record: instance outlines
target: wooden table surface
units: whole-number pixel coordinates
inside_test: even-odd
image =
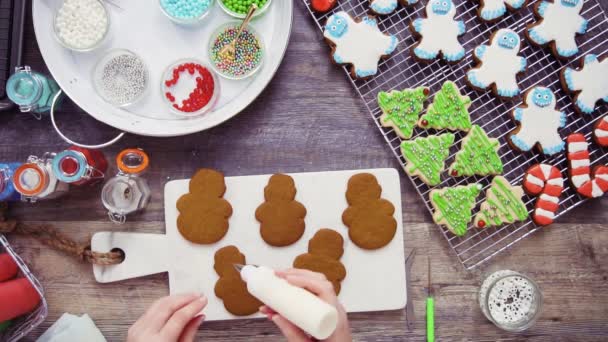
[[[131,135],[104,152],[113,157],[119,149],[135,146],[144,148],[151,156],[151,168],[147,175],[153,190],[151,203],[144,213],[130,218],[123,227],[109,224],[99,198],[100,187],[75,189],[64,199],[14,207],[13,213],[27,222],[49,222],[79,241],[85,241],[96,231],[123,231],[160,233],[164,231],[163,186],[168,180],[187,178],[199,167],[222,169],[227,176],[275,173],[387,167],[400,168],[340,69],[328,63],[328,51],[299,0],[295,2],[293,34],[285,59],[276,76],[263,94],[247,109],[221,126],[201,133],[175,138],[150,138]],[[411,274],[415,327],[413,332],[407,332],[404,311],[367,313],[349,315],[355,340],[425,340],[425,302],[427,274],[427,257],[431,258],[436,299],[436,335],[439,340],[575,340],[579,341],[606,340],[608,335],[608,198],[586,203],[550,227],[521,242],[480,270],[468,272],[460,265],[407,178],[402,176],[403,210],[406,252],[415,247],[417,251]],[[33,340],[65,312],[90,315],[109,341],[124,341],[128,328],[154,300],[169,293],[166,274],[103,285],[95,282],[91,267],[50,249],[29,238],[9,236],[11,242],[44,285],[50,309],[48,319],[25,340]],[[499,330],[483,317],[476,299],[481,280],[491,271],[506,268],[524,273],[538,281],[545,299],[542,315],[536,326],[524,333],[512,334]],[[24,160],[28,155],[60,150],[68,146],[53,132],[48,117],[38,122],[30,115],[4,112],[0,117],[0,160]],[[267,341],[282,340],[276,328],[266,321],[207,322],[199,332],[200,339],[207,341]],[[99,142],[112,136],[117,131],[100,123],[68,104],[59,117],[69,135],[91,142]],[[24,62],[39,70],[46,70],[33,34],[31,15],[27,14]]]

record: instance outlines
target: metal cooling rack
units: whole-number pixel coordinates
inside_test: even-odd
[[[528,70],[519,79],[520,86],[526,90],[535,85],[547,86],[555,92],[558,108],[567,113],[567,126],[560,131],[563,137],[573,132],[583,132],[590,141],[595,120],[608,113],[608,105],[602,104],[594,113],[583,117],[574,112],[571,97],[560,88],[559,71],[566,65],[578,67],[580,57],[590,52],[603,57],[608,53],[608,20],[598,0],[586,0],[581,13],[589,21],[587,34],[576,37],[581,52],[574,61],[558,61],[547,49],[529,45],[523,35],[526,26],[536,20],[531,9],[538,0],[530,0],[526,7],[514,13],[507,13],[506,17],[494,24],[483,23],[477,17],[478,1],[458,0],[456,19],[464,21],[468,31],[460,38],[467,52],[466,58],[458,64],[450,65],[437,60],[430,64],[417,63],[410,55],[410,48],[416,43],[407,26],[413,19],[423,16],[427,0],[422,0],[417,5],[407,8],[401,6],[392,15],[378,17],[380,30],[398,36],[400,43],[396,52],[380,63],[378,74],[368,80],[352,79],[347,66],[344,70],[400,164],[405,165],[400,149],[401,140],[391,128],[382,127],[379,120],[382,113],[377,103],[377,92],[410,88],[422,85],[430,86],[432,95],[438,91],[444,81],[451,80],[457,83],[462,93],[472,97],[470,112],[473,123],[482,126],[490,137],[498,138],[501,143],[499,153],[504,164],[504,176],[514,184],[520,183],[526,169],[534,164],[546,161],[560,168],[565,178],[568,166],[565,153],[549,158],[533,153],[524,154],[513,151],[507,142],[506,135],[517,126],[511,121],[509,112],[521,103],[521,97],[513,101],[500,101],[488,92],[478,92],[465,85],[464,78],[465,72],[475,65],[471,54],[476,46],[487,43],[491,34],[500,28],[510,28],[518,32],[522,40],[521,54],[527,58]],[[441,231],[460,262],[468,270],[474,269],[540,229],[532,220],[498,227],[478,229],[470,225],[467,234],[462,237],[455,236],[442,226]],[[478,182],[485,187],[477,205],[485,200],[485,192],[493,177],[481,177],[453,178],[444,174],[442,184],[431,188],[415,177],[409,177],[431,213],[432,209],[428,196],[432,189]],[[334,10],[320,16],[310,9],[310,0],[302,0],[321,31],[328,17],[336,11],[344,10],[353,16],[360,17],[368,14],[370,0],[342,0]],[[586,201],[567,183],[560,199],[560,207],[556,216],[559,217]],[[608,164],[608,151],[590,143],[592,165]],[[458,132],[445,166],[451,164],[465,134]],[[531,213],[537,198],[525,195],[524,200]],[[416,127],[413,138],[429,135],[428,131]]]

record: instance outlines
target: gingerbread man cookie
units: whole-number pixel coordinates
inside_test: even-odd
[[[222,239],[227,232],[229,226],[228,219],[232,214],[232,208],[229,202],[222,198],[226,190],[224,179],[224,175],[220,172],[210,169],[200,169],[191,179],[189,185],[189,193],[182,196],[177,203],[177,207],[179,214],[177,221],[177,227],[182,236],[189,241],[200,244],[209,244],[214,243]]]
[[[592,171],[591,167],[590,154],[588,150],[588,144],[583,134],[579,133],[575,133],[567,136],[568,152],[567,157],[570,168],[569,173],[571,182],[578,193],[587,198],[595,198],[602,197],[608,190],[608,165],[602,165],[596,166]]]
[[[514,31],[510,29],[500,29],[491,36],[490,45],[481,45],[476,48],[473,55],[475,59],[479,64],[473,69],[468,71],[466,75],[466,79],[470,86],[477,90],[484,91],[491,87],[494,93],[498,96],[504,98],[511,98],[520,94],[520,89],[517,82],[517,75],[523,73],[526,69],[527,62],[525,58],[518,55],[520,48],[520,39],[518,34]]]
[[[293,178],[287,175],[281,174],[276,174],[271,176],[264,191],[265,202],[258,207],[255,213],[255,217],[260,223],[260,230],[262,238],[270,245],[278,247],[287,246],[296,242],[303,235],[305,228],[304,218],[306,215],[306,208],[299,202],[295,201],[296,190]]]
[[[510,134],[509,139],[510,145],[517,150],[525,152],[532,150],[535,146],[539,146],[539,150],[546,155],[553,155],[562,152],[565,148],[565,144],[557,130],[564,127],[566,123],[566,114],[556,109],[556,98],[550,89],[537,86],[528,91],[525,96],[524,105],[516,108],[513,112],[513,119],[519,123],[519,127]]]
[[[428,97],[430,91],[428,87],[421,86],[414,89],[406,89],[402,91],[394,90],[388,93],[383,91],[378,94],[378,104],[383,113],[380,118],[380,122],[383,127],[392,127],[399,136],[404,139],[409,139],[412,135],[420,114],[424,108],[424,102]]]
[[[397,9],[399,2],[404,6],[408,6],[415,5],[420,0],[370,0],[370,9],[374,14],[381,15],[387,15],[393,12]]]
[[[542,1],[536,4],[534,8],[535,14],[541,19],[533,24],[529,25],[526,31],[526,35],[531,42],[537,45],[542,46],[549,45],[555,56],[562,58],[567,58],[573,56],[578,53],[578,47],[574,37],[578,34],[585,34],[588,22],[579,14],[583,6],[583,0],[554,0],[554,2]]]
[[[340,65],[351,64],[351,75],[355,78],[367,78],[376,74],[378,70],[378,64],[379,60],[386,57],[395,51],[398,41],[397,36],[387,35],[379,30],[376,20],[372,17],[364,17],[359,21],[355,21],[350,15],[343,11],[340,11],[329,17],[324,29],[324,37],[332,47],[332,58],[335,63]]]
[[[339,261],[343,254],[344,250],[343,246],[344,241],[341,235],[333,230],[324,228],[317,231],[313,237],[309,242],[308,247],[308,253],[302,254],[296,257],[293,264],[293,268],[305,269],[324,274],[328,280],[332,283],[336,294],[339,294],[341,289],[341,282],[346,276],[346,270],[343,264]]]
[[[577,70],[569,67],[564,68],[561,74],[562,85],[565,91],[571,93],[576,94],[574,98],[575,108],[578,112],[586,114],[592,114],[594,110],[596,103],[601,100],[608,103],[608,58],[603,58],[600,62],[595,54],[588,54],[582,59],[581,68]]]
[[[346,198],[349,206],[343,213],[342,220],[349,229],[349,237],[356,245],[364,249],[377,249],[383,247],[391,242],[396,232],[397,223],[393,216],[395,209],[393,205],[388,201],[381,198],[382,189],[375,176],[369,173],[361,173],[353,176],[349,179],[346,194]]]
[[[238,316],[246,316],[258,312],[260,306],[263,304],[249,293],[247,289],[247,285],[241,278],[240,274],[234,267],[235,264],[245,265],[246,261],[245,256],[234,246],[227,246],[218,250],[215,254],[214,259],[215,261],[214,268],[219,277],[214,289],[216,296],[223,300],[224,306],[228,312]]]
[[[497,21],[505,15],[508,9],[509,11],[513,11],[517,10],[521,8],[525,5],[526,0],[480,0],[480,5],[477,12],[480,19],[486,22],[493,22]]]
[[[412,47],[412,53],[418,60],[429,62],[435,59],[440,53],[444,60],[453,63],[460,61],[465,55],[465,49],[459,41],[458,37],[464,34],[466,30],[464,22],[453,20],[456,13],[456,8],[451,0],[430,0],[426,7],[426,18],[419,18],[412,21],[410,28],[415,36],[419,37],[419,42]]]

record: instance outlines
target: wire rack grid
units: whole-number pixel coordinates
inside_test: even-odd
[[[397,51],[379,63],[379,73],[366,81],[352,78],[347,65],[344,70],[368,110],[393,153],[403,167],[406,163],[400,152],[401,138],[390,128],[382,127],[379,120],[382,113],[377,103],[377,92],[418,87],[424,85],[431,87],[431,94],[437,92],[445,80],[453,80],[460,88],[462,93],[472,97],[470,112],[473,123],[482,126],[490,137],[498,138],[501,144],[499,153],[504,164],[504,176],[513,184],[520,184],[526,169],[537,163],[547,162],[560,168],[566,177],[568,167],[565,153],[549,158],[534,153],[521,153],[513,151],[506,141],[507,136],[516,126],[511,119],[509,113],[522,102],[520,97],[513,101],[501,101],[488,92],[478,92],[471,89],[464,82],[464,74],[475,65],[471,53],[479,44],[487,44],[492,33],[501,28],[510,28],[518,32],[522,38],[521,55],[527,59],[528,69],[519,79],[519,83],[524,91],[536,85],[548,86],[555,92],[558,108],[567,113],[567,126],[560,131],[563,137],[573,132],[583,132],[590,141],[594,121],[608,112],[607,104],[600,105],[592,115],[581,116],[573,111],[572,98],[561,89],[559,73],[565,65],[579,67],[579,59],[564,61],[558,60],[545,48],[530,45],[522,36],[526,26],[536,21],[532,8],[538,0],[530,0],[525,7],[514,13],[509,13],[498,22],[490,24],[484,23],[477,18],[478,1],[458,1],[456,20],[464,20],[467,30],[460,40],[468,53],[462,62],[450,65],[437,60],[428,65],[415,61],[410,52],[411,47],[418,41],[412,36],[408,26],[411,21],[424,15],[425,0],[405,9],[402,5],[392,15],[377,17],[381,31],[398,37],[400,42]],[[467,270],[472,270],[542,228],[529,219],[523,222],[497,227],[478,229],[470,225],[466,236],[458,237],[441,225],[440,230],[460,262]],[[581,13],[589,22],[587,33],[576,38],[580,49],[579,57],[591,52],[602,57],[608,53],[608,20],[598,0],[586,0]],[[440,185],[432,188],[415,177],[410,178],[429,211],[433,213],[428,194],[432,189],[478,182],[485,187],[478,200],[477,205],[485,200],[485,191],[489,186],[492,177],[481,177],[453,178],[444,174]],[[361,17],[369,14],[369,0],[341,0],[335,9],[325,14],[317,14],[312,11],[309,0],[302,0],[321,31],[328,17],[337,11],[343,10],[355,17]],[[567,183],[560,199],[560,207],[555,217],[559,217],[586,201]],[[590,143],[592,165],[608,164],[608,151]],[[451,164],[465,134],[458,132],[445,165]],[[413,138],[443,133],[416,128]],[[536,198],[525,195],[524,200],[531,214]]]
[[[40,303],[36,309],[32,312],[13,321],[11,326],[6,330],[0,333],[0,341],[15,342],[21,339],[44,321],[48,314],[48,307],[41,284],[31,272],[27,266],[23,261],[12,249],[9,244],[7,239],[0,233],[0,253],[8,253],[15,261],[19,267],[20,271],[20,276],[27,278],[39,294],[41,299]]]

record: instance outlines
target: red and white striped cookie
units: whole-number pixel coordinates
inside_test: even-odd
[[[589,198],[595,198],[603,196],[608,190],[608,166],[598,166],[592,171],[590,165],[590,155],[588,149],[588,144],[583,134],[575,133],[568,136],[567,140],[568,150],[567,158],[569,162],[570,168],[569,174],[571,182],[579,194]]]
[[[534,222],[538,225],[544,226],[552,223],[559,208],[559,198],[564,187],[564,182],[560,170],[554,166],[542,163],[534,165],[527,170],[524,176],[522,183],[523,188],[528,194],[539,197],[536,203],[534,212],[532,216]]]
[[[608,147],[608,115],[605,115],[605,116],[599,119],[596,124],[594,128],[594,133],[595,141],[600,145],[606,147]]]

